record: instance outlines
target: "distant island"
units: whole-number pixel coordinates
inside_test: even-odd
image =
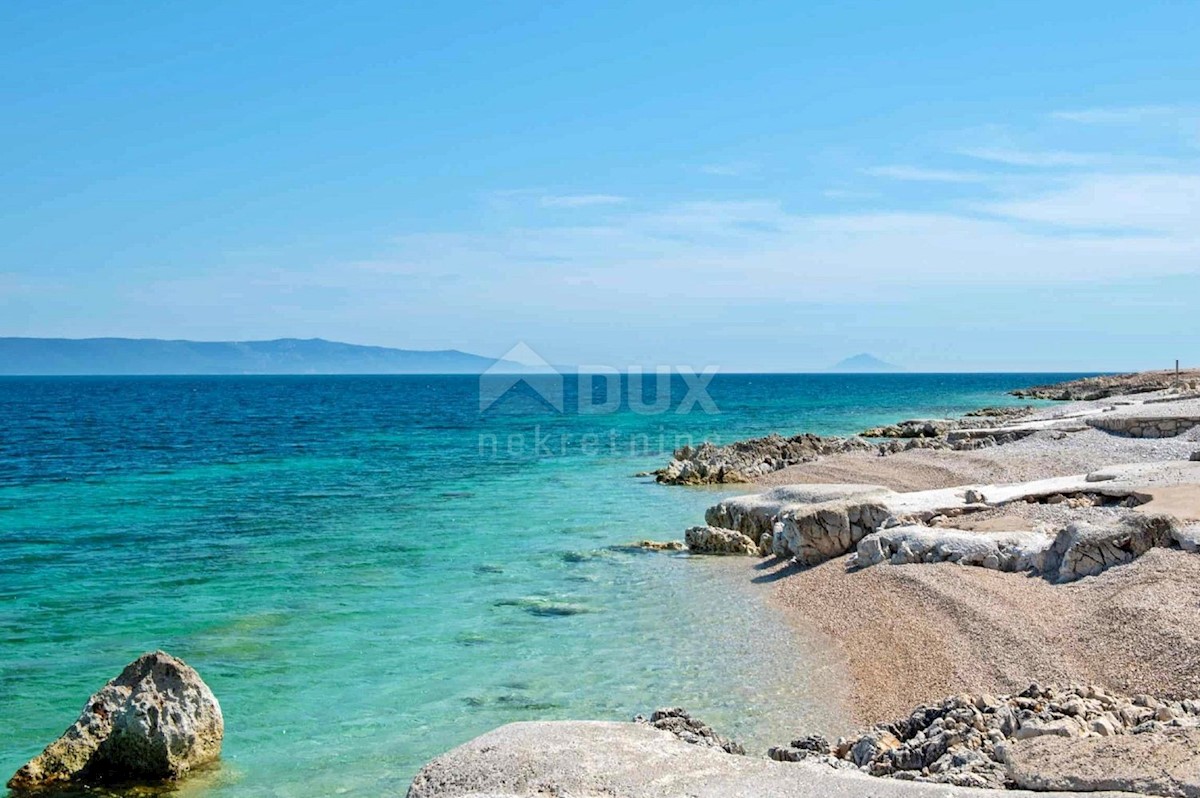
[[[832,366],[828,371],[848,373],[868,373],[901,372],[905,370],[901,367],[882,360],[868,353],[862,353],[842,360]]]
[[[357,345],[319,339],[281,339],[261,341],[202,342],[181,340],[109,338],[73,339],[10,337],[0,339],[0,375],[134,375],[331,374],[478,374],[505,361],[455,350],[426,351]],[[520,364],[510,364],[519,372]]]

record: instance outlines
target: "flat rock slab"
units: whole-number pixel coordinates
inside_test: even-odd
[[[1182,521],[1189,522],[1200,521],[1200,484],[1148,488],[1142,491],[1150,497],[1150,501],[1138,507],[1138,511],[1151,514],[1164,514],[1173,516]]]
[[[855,771],[837,770],[824,765],[777,762],[763,758],[733,755],[683,742],[670,733],[635,723],[565,721],[513,723],[488,733],[433,760],[414,779],[408,798],[465,798],[543,798],[547,796],[570,796],[577,798],[804,798],[1005,798],[1030,797],[1079,798],[1073,793],[980,790],[871,777]],[[1130,798],[1130,792],[1090,794],[1099,798]]]
[[[1009,754],[1009,776],[1022,788],[1037,790],[1061,790],[1083,792],[1110,790],[1165,796],[1200,796],[1200,729],[1168,729],[1162,733],[1123,735],[1094,738],[1042,737],[1014,744]]]

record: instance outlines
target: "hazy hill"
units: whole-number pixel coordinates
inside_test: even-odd
[[[455,350],[421,351],[349,344],[317,339],[288,339],[236,342],[200,342],[179,340],[104,338],[81,339],[0,338],[0,374],[16,375],[317,374],[398,374],[402,373],[479,374],[499,361]]]
[[[832,366],[829,370],[836,372],[875,373],[886,372],[899,372],[905,370],[901,367],[887,362],[867,353],[863,353],[844,359]]]

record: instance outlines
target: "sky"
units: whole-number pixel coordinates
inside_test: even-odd
[[[0,6],[0,237],[0,336],[114,336],[234,340],[309,337],[418,349],[455,348],[496,357],[522,341],[551,363],[716,366],[725,370],[804,371],[865,351],[913,370],[1082,371],[1200,365],[1200,2],[639,3],[349,2],[64,3],[47,0]]]

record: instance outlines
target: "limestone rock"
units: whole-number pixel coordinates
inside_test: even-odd
[[[891,514],[886,505],[870,493],[862,496],[835,500],[785,509],[778,516],[779,529],[775,537],[775,555],[795,558],[802,565],[815,565],[853,550],[859,541],[880,527]]]
[[[972,532],[949,528],[935,528],[916,525],[903,525],[880,530],[859,541],[856,554],[851,558],[850,567],[867,567],[887,562],[897,565],[936,562],[951,562],[1010,572],[1030,570],[1040,573],[1051,539],[1045,535],[1034,532]]]
[[[1017,787],[1032,790],[1055,790],[1089,792],[1100,790],[1112,790],[1148,795],[1171,796],[1200,796],[1200,729],[1167,729],[1158,734],[1123,735],[1083,738],[1043,737],[1011,746],[1008,774]]]
[[[892,493],[888,489],[874,485],[848,484],[784,485],[762,493],[730,497],[709,508],[705,514],[705,522],[710,525],[739,531],[755,540],[760,540],[763,534],[775,534],[780,514],[786,510],[838,500],[886,495]]]
[[[718,749],[687,743],[646,723],[575,722],[513,723],[490,732],[440,756],[424,766],[412,782],[407,798],[545,798],[552,796],[587,798],[865,798],[948,798],[965,795],[960,789],[868,777],[846,761],[839,769],[809,762],[786,762],[748,756],[731,756]],[[1031,794],[990,790],[971,794],[973,798],[1014,798]],[[1065,793],[1041,793],[1038,798],[1071,798]],[[1093,794],[1093,798],[1121,798],[1114,794]]]
[[[1106,375],[1079,379],[1066,382],[1012,391],[1011,394],[1018,397],[1067,401],[1091,401],[1115,396],[1172,389],[1193,390],[1200,379],[1200,370],[1184,370],[1179,376],[1173,370],[1144,372],[1120,375]]]
[[[1058,690],[1034,684],[1017,696],[958,695],[937,705],[917,707],[908,717],[878,725],[832,744],[813,736],[770,749],[769,756],[778,761],[828,765],[842,770],[850,766],[868,774],[902,780],[999,789],[1016,780],[1018,786],[1038,790],[1130,790],[1152,795],[1200,795],[1193,785],[1200,785],[1200,701],[1165,702],[1152,697],[1110,695],[1096,686],[1078,685]],[[1165,778],[1159,782],[1151,778],[1157,773]]]
[[[1043,736],[1076,737],[1081,736],[1085,730],[1081,723],[1073,717],[1063,717],[1055,720],[1042,722],[1036,720],[1022,724],[1013,735],[1016,740],[1030,739]]]
[[[872,445],[859,438],[828,438],[807,433],[788,438],[775,434],[761,438],[739,441],[726,446],[719,446],[706,442],[696,447],[686,446],[674,452],[671,462],[655,474],[659,483],[685,485],[745,483],[795,464],[813,461],[822,456],[844,452],[870,449]]]
[[[1053,559],[1057,560],[1057,581],[1064,582],[1098,574],[1111,567],[1129,562],[1152,548],[1170,545],[1179,524],[1167,516],[1150,516],[1136,515],[1124,518],[1111,525],[1100,525],[1081,522],[1072,523],[1056,536],[1052,549]],[[1047,570],[1054,570],[1054,562],[1047,562]]]
[[[682,551],[685,547],[685,543],[676,540],[668,541],[640,540],[634,547],[652,551]]]
[[[194,768],[219,758],[224,730],[222,712],[215,696],[194,669],[163,651],[143,654],[88,700],[79,719],[45,750],[17,771],[6,785],[15,792],[67,785],[74,782],[105,783],[153,782],[178,779]]]
[[[741,744],[717,734],[711,727],[699,720],[691,717],[684,709],[677,707],[655,710],[647,720],[641,716],[635,717],[634,722],[647,723],[655,728],[670,732],[680,739],[690,744],[719,749],[729,754],[744,755],[746,750]]]
[[[685,542],[690,551],[697,554],[715,554],[752,555],[756,556],[760,554],[759,544],[744,534],[735,530],[709,526],[696,526],[685,531]]]
[[[934,438],[945,435],[948,431],[956,427],[958,422],[948,419],[916,419],[903,421],[897,424],[871,428],[860,433],[863,437],[910,438]]]

